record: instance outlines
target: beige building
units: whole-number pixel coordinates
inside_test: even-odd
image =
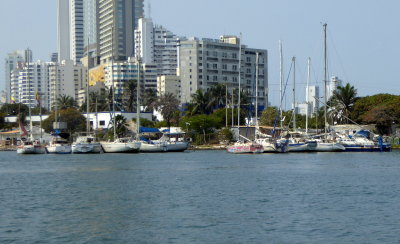
[[[169,76],[163,75],[157,77],[157,94],[158,96],[162,96],[168,93],[170,93],[174,95],[179,101],[181,98],[181,82],[179,76],[167,75]]]

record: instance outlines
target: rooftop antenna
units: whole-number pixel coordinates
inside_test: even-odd
[[[148,7],[147,5],[148,11],[148,18],[151,19],[151,2],[152,1],[148,0]]]

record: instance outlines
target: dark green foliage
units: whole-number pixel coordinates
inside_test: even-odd
[[[86,119],[77,109],[73,108],[66,108],[68,109],[59,110],[58,112],[59,116],[59,120],[58,121],[66,122],[67,124],[67,131],[72,133],[76,132],[85,131],[86,129]],[[49,133],[54,130],[53,129],[53,123],[55,120],[55,114],[56,113],[52,112],[49,117],[42,122],[42,128],[48,133]]]
[[[190,117],[186,117],[181,118],[180,125],[183,129],[196,132],[205,134],[214,132],[215,129],[221,128],[221,119],[215,116],[212,116],[203,114],[201,115],[197,115]]]

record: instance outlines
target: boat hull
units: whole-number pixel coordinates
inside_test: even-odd
[[[353,145],[344,145],[346,153],[347,152],[384,152],[388,152],[392,150],[391,145],[383,145],[382,148],[379,146],[371,146]]]
[[[41,146],[34,146],[28,145],[30,146],[23,146],[17,149],[17,153],[20,154],[45,154],[46,152],[45,147]]]
[[[139,152],[139,151],[141,144],[140,142],[130,142],[126,143],[118,142],[101,142],[101,146],[104,152],[107,153],[134,153]]]
[[[142,142],[140,148],[140,152],[149,153],[165,152],[169,151],[168,150],[166,143],[156,143],[154,144]]]
[[[77,154],[91,154],[100,153],[102,149],[100,143],[78,143],[72,145],[72,153]]]
[[[338,152],[345,151],[346,149],[342,144],[338,143],[323,143],[318,142],[317,145],[317,147],[315,149],[316,152]]]
[[[72,149],[70,145],[50,145],[52,146],[47,146],[46,149],[47,153],[52,154],[70,154],[72,151]]]
[[[317,142],[313,141],[309,141],[311,142],[299,143],[289,143],[288,147],[288,151],[291,152],[308,152],[315,151],[317,147]]]
[[[258,144],[253,144],[247,145],[243,144],[245,145],[234,145],[227,147],[227,151],[230,153],[237,154],[241,154],[258,153],[263,153],[264,151],[264,150],[263,146]]]

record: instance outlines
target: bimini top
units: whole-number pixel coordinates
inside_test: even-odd
[[[160,133],[159,129],[155,128],[141,127],[140,128],[140,133]]]

